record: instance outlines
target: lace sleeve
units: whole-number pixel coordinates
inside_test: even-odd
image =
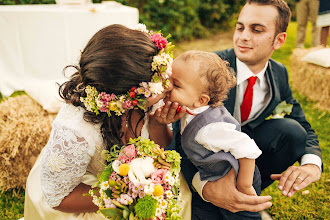
[[[88,146],[88,142],[76,131],[62,126],[54,126],[50,138],[44,150],[42,157],[41,180],[41,188],[44,199],[51,207],[55,207],[59,205],[65,196],[67,196],[75,187],[81,183],[82,178],[86,171],[88,165],[94,153],[90,146]]]

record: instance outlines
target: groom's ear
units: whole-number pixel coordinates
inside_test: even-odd
[[[206,106],[210,100],[210,96],[204,93],[202,93],[198,99],[199,100],[195,101],[194,106],[196,108],[204,106]]]
[[[273,45],[274,50],[276,50],[280,49],[283,44],[284,44],[286,40],[287,34],[286,32],[282,32],[278,34],[277,35],[274,40]]]

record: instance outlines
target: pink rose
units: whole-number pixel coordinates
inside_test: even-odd
[[[137,151],[136,150],[136,149],[132,143],[131,145],[130,145],[126,147],[119,153],[118,160],[122,162],[123,163],[127,163],[132,162],[130,161],[136,158]]]
[[[155,33],[157,34],[153,34],[151,37],[151,39],[160,50],[164,48],[165,48],[168,43],[167,39],[160,34],[161,33]]]
[[[165,182],[165,178],[166,174],[168,171],[167,169],[159,169],[157,170],[151,174],[151,179],[154,184],[163,184]]]

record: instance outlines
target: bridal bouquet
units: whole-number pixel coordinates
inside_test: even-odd
[[[99,208],[99,212],[109,219],[154,219],[159,220],[166,219],[182,219],[179,217],[181,196],[179,189],[180,155],[175,151],[165,151],[158,145],[148,139],[130,139],[129,145],[120,147],[114,144],[112,152],[104,151],[105,158],[108,162],[104,169],[98,177],[99,182],[93,186],[89,193],[93,197],[93,201]]]

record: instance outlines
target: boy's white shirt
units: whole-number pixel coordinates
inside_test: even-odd
[[[237,159],[244,158],[255,159],[261,155],[261,151],[253,140],[246,134],[242,132],[236,130],[236,125],[230,123],[224,122],[215,122],[207,125],[200,129],[197,133],[195,140],[198,143],[202,145],[207,149],[214,152],[218,152],[222,150],[225,152],[229,152]],[[203,112],[209,108],[209,106],[205,106],[192,110],[188,110],[195,115],[191,115],[186,113],[181,120],[181,135],[186,127],[196,115]]]
[[[202,145],[207,149],[211,151],[216,152],[223,150],[225,152],[229,152],[237,159],[242,158],[246,158],[255,159],[261,155],[261,151],[253,140],[246,133],[240,132],[235,129],[237,127],[233,124],[224,122],[214,122],[216,123],[211,123],[205,126],[199,130],[195,138],[196,142]],[[192,110],[188,110],[195,115],[185,114],[181,119],[181,135],[186,127],[196,115],[203,112],[209,108],[209,106],[205,106]],[[199,194],[205,200],[202,195],[202,190],[207,181],[201,181],[200,178],[199,172],[197,172],[194,177],[192,183],[194,187]]]

